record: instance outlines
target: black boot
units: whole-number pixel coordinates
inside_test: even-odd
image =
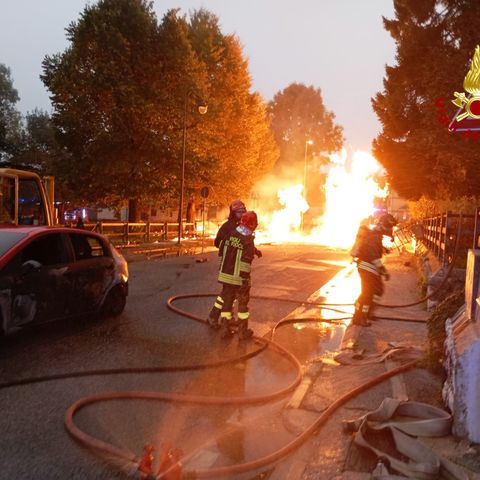
[[[364,314],[359,310],[355,310],[354,314],[352,318],[352,322],[350,322],[354,325],[357,325],[367,327],[371,326],[371,324],[367,319],[365,314]]]
[[[232,337],[234,333],[230,326],[230,322],[228,318],[223,318],[221,319],[220,332],[221,338],[230,338]]]
[[[219,320],[218,315],[212,315],[213,312],[211,312],[208,317],[207,320],[207,322],[210,327],[211,328],[217,330],[220,328],[220,324]]]
[[[245,319],[244,320],[240,320],[240,324],[238,330],[238,334],[239,340],[245,340],[250,339],[253,335],[253,330],[249,329],[248,326],[248,321],[249,320]]]

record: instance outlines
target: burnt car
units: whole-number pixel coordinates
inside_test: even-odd
[[[63,227],[36,227],[23,227],[0,228],[0,334],[7,334],[24,326],[49,322],[77,316],[96,314],[117,316],[124,310],[128,293],[128,267],[124,258],[103,235],[79,229]]]

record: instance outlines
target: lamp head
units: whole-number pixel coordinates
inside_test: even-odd
[[[206,102],[202,100],[199,104],[198,107],[198,112],[202,115],[206,114],[208,110],[208,106]]]

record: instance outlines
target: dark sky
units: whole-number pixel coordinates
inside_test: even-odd
[[[371,97],[381,89],[386,64],[394,65],[395,44],[383,28],[382,17],[393,18],[393,0],[155,0],[154,7],[159,20],[168,9],[179,7],[184,13],[203,7],[217,15],[224,33],[236,33],[244,48],[245,55],[249,60],[253,86],[267,101],[294,81],[321,89],[326,107],[335,113],[337,122],[344,127],[348,147],[370,151],[371,140],[379,133],[380,125],[371,107]],[[83,0],[2,0],[0,6],[0,61],[10,68],[15,87],[21,98],[17,106],[23,114],[36,108],[51,111],[48,93],[39,78],[42,60],[46,54],[62,52],[67,46],[64,29],[70,22],[77,19],[87,2]]]

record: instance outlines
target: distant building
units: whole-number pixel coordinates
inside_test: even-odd
[[[385,201],[387,211],[391,214],[400,222],[404,222],[410,220],[410,214],[408,204],[406,200],[398,195],[395,191],[391,191]]]

